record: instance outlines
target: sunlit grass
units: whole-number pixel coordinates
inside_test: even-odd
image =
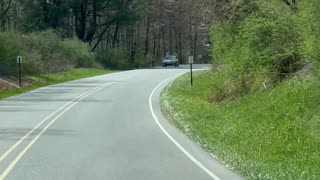
[[[162,94],[162,103],[163,111],[167,117],[172,122],[189,136],[216,156],[222,162],[249,179],[320,179],[320,87],[319,82],[313,77],[295,78],[286,81],[271,89],[250,94],[237,100],[221,104],[216,104],[210,103],[208,99],[212,93],[212,74],[206,73],[196,73],[195,84],[191,89],[189,84],[189,80],[188,76],[183,76],[171,84]]]

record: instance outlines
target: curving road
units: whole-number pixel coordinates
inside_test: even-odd
[[[185,65],[177,69],[154,69],[136,70],[117,73],[65,83],[39,89],[25,94],[0,101],[0,179],[28,179],[32,180],[55,179],[78,179],[143,180],[174,180],[241,179],[241,177],[217,162],[211,156],[173,127],[165,120],[160,111],[160,93],[165,86],[178,75],[188,71]],[[199,65],[195,67],[199,69],[207,67]]]

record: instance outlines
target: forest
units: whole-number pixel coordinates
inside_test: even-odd
[[[208,0],[201,0],[196,2],[188,0],[86,0],[0,0],[0,60],[1,68],[0,72],[7,73],[11,71],[15,65],[15,56],[20,55],[25,59],[24,71],[33,74],[64,71],[78,67],[102,67],[110,69],[127,69],[159,65],[164,55],[171,54],[178,56],[181,64],[187,61],[186,57],[190,55],[196,56],[199,63],[210,61],[209,56],[210,44],[208,32],[214,17],[212,11],[216,8],[216,2]]]
[[[306,0],[302,2],[294,0],[270,0],[266,1],[256,0],[199,0],[195,1],[189,0],[0,0],[0,56],[1,72],[10,72],[15,64],[15,56],[22,55],[26,59],[25,71],[31,73],[38,73],[64,71],[74,67],[95,66],[102,66],[106,68],[125,69],[144,67],[159,65],[163,56],[170,54],[177,55],[181,63],[187,63],[187,57],[191,55],[195,57],[197,63],[207,63],[212,62],[232,66],[244,76],[258,72],[262,74],[258,78],[266,84],[282,78],[287,74],[300,68],[307,62],[316,62],[317,56],[319,25],[317,21],[319,1],[313,0]],[[266,78],[264,73],[269,73]]]

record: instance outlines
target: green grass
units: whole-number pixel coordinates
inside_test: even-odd
[[[252,93],[236,100],[217,104],[209,103],[209,97],[213,93],[212,82],[212,74],[207,72],[196,73],[194,88],[190,88],[188,76],[184,76],[178,79],[170,85],[167,88],[162,94],[162,108],[164,113],[167,117],[171,121],[187,135],[217,157],[223,163],[248,179],[320,179],[320,85],[318,79],[311,77],[297,78],[293,78],[282,83],[269,90]]]
[[[52,85],[65,82],[91,77],[102,75],[115,72],[115,71],[106,70],[92,69],[86,68],[82,68],[80,69],[76,69],[66,72],[57,73],[53,74],[48,74],[33,76],[27,77],[33,80],[35,82],[31,85],[26,87],[20,88],[16,88],[1,92],[0,93],[0,99],[6,98],[12,96],[24,93],[41,87]]]

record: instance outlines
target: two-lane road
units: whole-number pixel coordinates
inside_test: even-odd
[[[211,156],[173,127],[165,120],[160,111],[160,92],[174,77],[188,71],[185,67],[177,69],[152,69],[128,71],[75,81],[39,89],[25,94],[0,101],[0,169],[1,179],[28,179],[32,180],[55,179],[109,179],[140,180],[147,179],[175,180],[228,179],[240,179],[240,177],[214,160]]]

